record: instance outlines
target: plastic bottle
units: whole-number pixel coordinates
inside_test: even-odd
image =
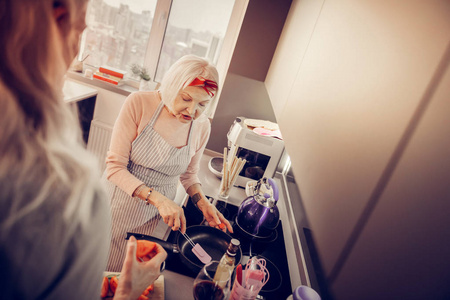
[[[217,268],[214,278],[215,281],[223,281],[227,279],[233,271],[235,266],[235,257],[240,247],[240,241],[236,239],[232,239],[229,244],[227,250],[223,256],[222,257]]]

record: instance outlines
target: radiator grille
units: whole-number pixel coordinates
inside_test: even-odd
[[[99,161],[100,171],[103,172],[106,167],[105,161],[111,138],[112,130],[112,126],[106,124],[99,121],[93,120],[91,123],[89,138],[87,146],[87,149],[91,152],[97,157]]]

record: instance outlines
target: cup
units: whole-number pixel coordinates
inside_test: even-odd
[[[229,198],[230,192],[232,185],[228,184],[227,183],[226,179],[223,178],[225,177],[222,177],[220,186],[219,191],[218,198],[222,200],[226,200]]]
[[[91,69],[86,69],[84,75],[84,77],[88,78],[92,78],[93,74],[93,70]]]
[[[237,281],[239,280],[235,280],[234,282],[229,300],[255,300],[260,291],[262,287],[262,286],[258,288],[255,288],[255,286],[248,287],[244,287]]]
[[[230,291],[231,279],[231,271],[227,270],[225,273],[220,273],[220,276],[216,276],[216,272],[219,265],[219,261],[212,261],[205,265],[200,271],[194,281],[193,295],[195,300],[222,300],[227,299]]]
[[[237,147],[231,148],[234,149],[230,152],[230,156],[228,153],[227,147],[225,147],[223,156],[222,177],[218,197],[223,200],[227,200],[229,196],[231,189],[240,173],[247,162],[246,159],[240,158],[236,156]]]
[[[230,300],[255,300],[262,288],[268,281],[269,277],[269,273],[266,267],[266,260],[255,256],[254,255],[247,263],[244,271],[236,269],[236,278],[234,282],[230,297]],[[240,272],[241,274],[237,273]]]
[[[79,73],[83,72],[83,61],[77,60],[79,59],[75,59],[72,61],[71,68],[72,70],[76,72],[81,72]]]

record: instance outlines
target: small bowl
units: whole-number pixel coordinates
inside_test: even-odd
[[[223,161],[223,157],[212,157],[209,162],[208,165],[209,170],[215,175],[219,178],[222,178]]]

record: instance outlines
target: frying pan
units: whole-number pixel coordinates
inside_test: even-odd
[[[213,227],[202,225],[197,225],[195,226],[191,226],[186,229],[186,233],[195,244],[200,244],[203,249],[211,256],[212,260],[219,261],[226,251],[232,237],[220,230]],[[175,253],[179,255],[182,263],[192,271],[197,274],[204,265],[195,255],[192,251],[192,245],[179,233],[175,244],[147,235],[131,233],[127,232],[127,239],[132,235],[137,239],[143,239],[158,243],[169,253]],[[235,264],[241,263],[242,251],[240,248],[235,257]]]

